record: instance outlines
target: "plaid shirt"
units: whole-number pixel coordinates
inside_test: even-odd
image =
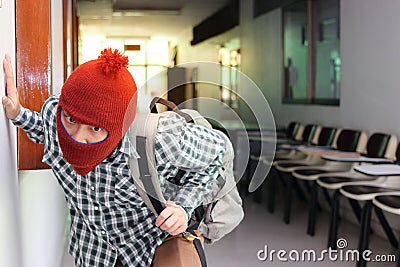
[[[44,143],[44,151],[43,162],[50,166],[63,190],[71,214],[70,241],[70,252],[74,257],[76,266],[80,267],[105,266],[114,266],[117,257],[127,267],[150,266],[152,261],[155,249],[164,239],[168,234],[155,226],[156,218],[142,201],[134,185],[128,165],[128,159],[139,157],[126,135],[121,143],[108,157],[85,176],[78,175],[65,160],[59,147],[56,128],[56,114],[59,94],[51,97],[44,103],[41,113],[22,108],[20,114],[12,121],[15,125],[23,129],[31,140],[37,143]],[[222,166],[222,157],[225,151],[223,139],[215,133],[201,126],[188,124],[179,116],[173,115],[172,117],[160,120],[156,137],[156,165],[162,184],[168,186],[167,179],[175,175],[180,168],[187,171],[182,179],[184,186],[171,199],[184,208],[188,215],[192,213],[195,207],[199,205],[211,191],[214,182]]]

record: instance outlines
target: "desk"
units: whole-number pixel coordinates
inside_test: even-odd
[[[386,158],[373,158],[361,156],[345,156],[325,155],[321,157],[326,160],[344,162],[348,162],[371,163],[391,163],[394,161]]]
[[[301,146],[303,147],[298,147],[297,150],[305,154],[310,155],[318,155],[322,157],[323,156],[347,156],[356,157],[360,155],[359,153],[355,152],[348,152],[336,150],[332,148],[328,147],[319,147],[305,146]]]
[[[372,176],[400,176],[400,165],[396,164],[380,164],[378,165],[364,165],[356,166],[355,165],[354,170],[363,174],[369,175]]]

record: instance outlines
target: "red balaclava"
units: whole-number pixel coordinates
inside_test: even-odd
[[[134,80],[128,69],[128,58],[115,49],[108,48],[103,50],[98,59],[89,61],[81,65],[75,69],[66,81],[62,88],[57,111],[57,129],[59,144],[65,160],[70,163],[76,172],[81,175],[85,175],[95,168],[99,164],[117,147],[128,128],[133,121],[136,113],[137,97],[137,88]],[[87,144],[78,142],[69,135],[62,124],[61,119],[61,109],[63,109],[78,123],[99,127],[109,132],[107,138],[100,142]]]

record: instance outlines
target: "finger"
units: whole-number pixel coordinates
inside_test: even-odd
[[[2,102],[7,118],[12,119],[14,119],[19,113],[20,109],[20,105],[18,92],[16,87],[15,84],[12,66],[11,62],[11,58],[7,53],[3,61],[3,67],[5,75],[6,85],[6,96],[2,97]]]
[[[178,223],[178,219],[177,216],[172,215],[162,223],[159,227],[161,229],[165,231],[170,232],[171,230],[175,230],[181,225]]]
[[[169,218],[172,214],[172,210],[168,207],[164,209],[159,215],[156,220],[155,225],[158,227],[160,227],[165,220]]]
[[[172,216],[162,225],[165,226],[165,229],[162,229],[167,232],[171,235],[177,235],[183,232],[187,229],[187,222],[182,219],[182,218],[174,216]],[[174,223],[174,218],[176,218],[176,220]]]
[[[3,66],[6,80],[7,88],[7,95],[13,99],[16,99],[17,95],[17,90],[15,85],[13,72],[11,63],[11,59],[9,55],[6,54],[6,56],[4,60],[3,61]]]
[[[178,220],[174,219],[174,216],[170,216],[160,227],[160,229],[169,232],[175,230],[179,227]]]
[[[179,205],[175,204],[175,202],[169,201],[166,202],[166,207],[173,207],[180,211],[183,214],[181,214],[186,222],[187,221],[188,221],[187,215],[185,210]]]

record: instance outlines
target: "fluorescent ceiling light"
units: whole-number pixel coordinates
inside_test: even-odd
[[[152,38],[149,36],[140,36],[124,35],[108,35],[107,34],[106,39],[110,39],[125,40],[149,40]]]

